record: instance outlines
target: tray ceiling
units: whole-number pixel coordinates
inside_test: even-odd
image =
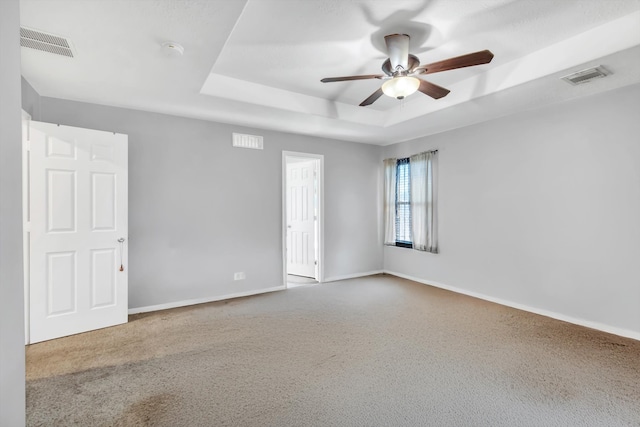
[[[126,1],[22,0],[21,25],[61,36],[72,41],[76,57],[68,58],[22,48],[22,73],[41,95],[325,137],[383,145],[436,133],[519,111],[640,82],[640,0],[577,1],[525,0],[425,0],[421,1],[267,0],[146,0]],[[496,56],[490,64],[425,76],[430,81],[452,90],[447,97],[436,101],[417,92],[401,102],[384,96],[370,107],[357,105],[381,85],[378,80],[321,84],[322,77],[379,73],[385,54],[383,35],[402,32],[411,35],[410,51],[426,63],[489,48]],[[613,75],[584,85],[572,86],[559,79],[566,74],[596,65],[604,65]],[[166,55],[161,46],[168,40],[184,45],[184,55]]]

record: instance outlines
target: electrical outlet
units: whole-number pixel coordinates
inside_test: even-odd
[[[239,280],[243,280],[247,277],[246,276],[244,272],[237,272],[235,273],[234,274],[234,279],[235,281]]]

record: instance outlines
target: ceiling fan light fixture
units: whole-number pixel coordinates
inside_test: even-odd
[[[399,76],[387,81],[382,86],[383,93],[388,96],[393,98],[402,99],[416,92],[420,85],[420,81],[418,78],[406,76]]]

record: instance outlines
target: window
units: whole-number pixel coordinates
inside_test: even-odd
[[[437,150],[412,155],[407,158],[398,159],[392,158],[384,160],[384,245],[405,247],[427,252],[438,253],[437,238]]]
[[[411,231],[411,213],[410,162],[409,158],[397,159],[396,174],[396,210],[395,214],[396,242],[396,246],[412,248]]]

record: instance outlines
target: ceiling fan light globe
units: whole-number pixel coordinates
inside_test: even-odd
[[[394,98],[401,99],[414,93],[417,91],[420,85],[420,79],[413,77],[404,76],[400,77],[396,77],[386,82],[382,86],[382,90],[384,94],[390,97]]]

